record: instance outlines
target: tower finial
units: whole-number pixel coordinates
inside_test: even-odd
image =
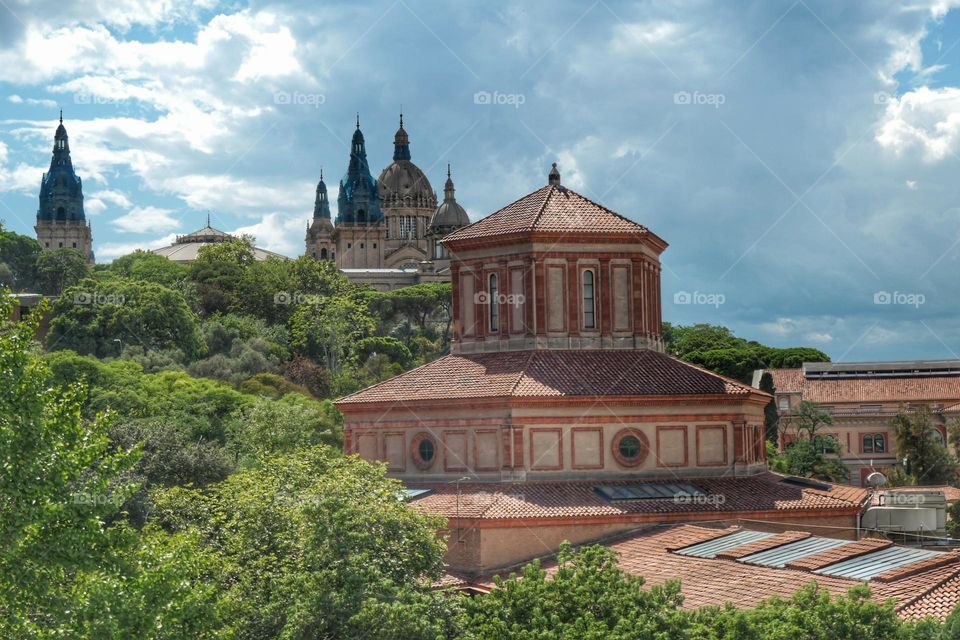
[[[402,106],[401,104],[400,117],[400,128],[404,127],[403,126],[403,117]]]
[[[447,165],[447,174],[448,178],[451,178],[451,167],[449,163]]]
[[[548,176],[548,185],[560,186],[560,174],[556,162],[552,163],[552,168]]]
[[[211,213],[207,212],[207,221],[206,226],[209,227],[210,227],[210,214]]]
[[[359,131],[360,125],[359,116],[359,112],[357,112],[356,117],[356,127]]]
[[[59,121],[62,126],[63,123],[63,111],[64,110],[60,109],[60,116]]]

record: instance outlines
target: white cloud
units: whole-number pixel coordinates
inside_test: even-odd
[[[306,227],[304,218],[286,217],[276,213],[264,215],[258,223],[238,228],[231,232],[235,235],[249,234],[255,237],[257,246],[283,255],[294,256],[302,254],[304,249],[303,242],[303,237]],[[300,231],[298,239],[297,232]]]
[[[175,229],[181,225],[181,221],[172,215],[173,211],[169,209],[165,209],[152,206],[136,207],[126,214],[112,220],[112,223],[124,232],[141,233],[152,233],[168,231]]]
[[[772,322],[762,323],[760,326],[761,329],[769,334],[781,337],[792,335],[797,329],[796,323],[793,319],[781,317]]]
[[[174,241],[177,234],[168,234],[166,236],[134,242],[123,243],[111,242],[95,245],[95,251],[98,261],[109,260],[122,256],[127,255],[137,250],[149,250],[171,245]]]
[[[899,155],[914,149],[918,150],[925,161],[936,162],[955,154],[960,140],[960,87],[935,88],[921,87],[889,101],[879,126],[876,141],[883,147]]]
[[[819,344],[828,344],[834,341],[833,336],[828,333],[809,333],[805,335],[806,340]]]
[[[126,195],[120,191],[107,189],[91,193],[85,196],[84,205],[85,212],[90,215],[98,215],[107,209],[110,204],[120,208],[128,209],[132,207],[132,203]]]

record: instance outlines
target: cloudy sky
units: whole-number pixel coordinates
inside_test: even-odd
[[[571,2],[420,2],[413,0],[325,3],[104,0],[85,2],[2,0],[0,4],[0,217],[6,227],[32,235],[40,178],[48,163],[58,109],[63,109],[99,261],[168,243],[174,235],[201,228],[208,213],[217,228],[254,234],[260,246],[292,256],[300,254],[321,167],[336,198],[336,180],[346,169],[355,112],[359,112],[374,170],[388,164],[401,105],[415,160],[441,190],[445,164],[452,163],[459,201],[476,220],[545,183],[550,162],[557,161],[565,184],[649,227],[672,245],[664,255],[664,318],[675,323],[723,323],[743,336],[774,345],[815,345],[837,360],[960,358],[960,11],[948,0],[855,3],[818,0],[735,2]]]

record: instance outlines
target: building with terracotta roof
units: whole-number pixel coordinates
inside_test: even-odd
[[[760,370],[754,373],[754,386],[758,387],[763,373],[769,373],[773,383],[778,411],[782,425],[780,440],[782,450],[797,436],[790,428],[790,419],[800,401],[814,402],[833,416],[834,424],[824,429],[824,434],[834,437],[840,445],[840,458],[850,471],[850,483],[863,486],[869,474],[875,471],[886,472],[898,461],[891,419],[900,411],[928,405],[933,413],[937,435],[944,444],[947,440],[947,422],[960,416],[960,360],[939,360],[933,361],[827,363],[806,363],[800,368]]]
[[[604,544],[618,554],[620,568],[632,574],[645,577],[647,588],[664,584],[668,580],[679,580],[685,609],[731,604],[739,608],[752,608],[765,599],[775,596],[787,598],[811,582],[835,596],[844,595],[855,585],[868,584],[873,600],[880,602],[892,600],[896,611],[902,618],[917,619],[929,617],[943,621],[960,601],[960,553],[904,547],[879,538],[865,538],[858,541],[837,538],[830,533],[818,534],[750,521],[741,526],[711,527],[691,525],[673,525],[651,528],[618,536]],[[488,576],[449,576],[448,582],[462,589],[489,590],[494,584]],[[556,562],[549,560],[543,563],[549,574],[556,571]]]
[[[747,518],[794,523],[797,527],[845,526],[852,536],[869,493],[860,489],[785,478],[767,472],[762,411],[771,397],[756,389],[673,358],[662,351],[659,257],[668,244],[649,229],[563,186],[555,165],[546,185],[442,240],[450,253],[453,290],[452,354],[336,401],[344,417],[345,451],[386,463],[389,474],[405,482],[413,508],[448,518],[448,564],[463,571],[486,571],[554,551],[563,540],[583,542],[652,523]]]

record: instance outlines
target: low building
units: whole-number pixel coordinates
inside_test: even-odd
[[[833,416],[834,425],[823,428],[823,434],[831,436],[840,444],[840,458],[849,470],[851,483],[862,487],[870,473],[888,471],[898,460],[891,419],[900,411],[928,405],[933,413],[937,431],[946,444],[948,421],[960,416],[960,360],[930,360],[926,361],[831,363],[806,363],[800,368],[759,370],[754,373],[753,386],[759,388],[763,373],[769,373],[773,383],[778,414],[782,423],[788,425],[800,401],[814,402]],[[787,426],[781,430],[779,445],[782,451],[797,435]]]
[[[465,572],[487,571],[555,551],[562,541],[585,542],[644,525],[680,521],[746,518],[784,522],[807,528],[834,526],[853,531],[869,493],[861,489],[786,479],[766,471],[763,412],[770,395],[664,354],[661,331],[660,256],[668,244],[651,231],[563,186],[555,165],[547,184],[481,220],[447,235],[442,242],[451,254],[453,309],[451,354],[335,402],[344,417],[344,450],[367,459],[385,461],[389,475],[404,480],[414,509],[445,516],[449,522],[447,562]]]
[[[765,599],[775,596],[787,598],[811,582],[835,596],[845,595],[854,586],[865,584],[870,587],[872,598],[878,602],[892,601],[900,618],[915,620],[929,617],[943,621],[960,602],[960,553],[898,546],[885,539],[867,538],[856,541],[752,522],[746,522],[744,526],[716,527],[689,525],[669,525],[626,534],[604,543],[618,555],[620,569],[645,579],[647,588],[678,580],[684,598],[682,606],[687,609],[730,604],[739,608],[752,608]],[[483,592],[493,587],[490,577],[453,574],[449,581],[454,587]],[[556,562],[548,560],[543,565],[550,574],[556,571]]]

